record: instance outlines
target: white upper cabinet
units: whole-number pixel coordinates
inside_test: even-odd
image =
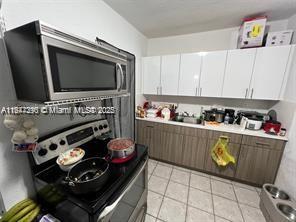
[[[289,70],[289,59],[294,50],[291,50],[292,46],[289,45],[285,46],[281,46],[265,47],[249,49],[240,49],[208,52],[190,53],[183,54],[147,57],[143,58],[143,94],[164,95],[196,96],[211,97],[236,98],[240,99],[279,100],[286,84],[287,78],[286,72]]]
[[[199,92],[199,83],[201,68],[201,56],[197,53],[190,53],[186,54],[181,54],[180,65],[179,89],[178,94],[178,95],[185,96],[197,96]]]
[[[286,70],[290,52],[291,46],[290,45],[286,46],[280,46],[259,48],[258,47],[256,57],[251,85],[250,90],[251,90],[249,98],[254,99],[277,100],[280,98],[280,93]]]
[[[241,50],[229,50],[228,52],[225,73],[224,82],[223,86],[222,97],[233,98],[246,98],[250,92],[249,88],[252,76],[256,53],[256,49],[245,49]]]
[[[209,97],[221,97],[222,91],[224,74],[227,54],[227,51],[216,51],[212,52],[201,53],[202,56],[203,54],[202,63],[201,75],[200,84],[200,90],[199,94],[200,96]]]
[[[161,61],[161,57],[159,56],[154,56],[152,57],[144,57],[142,61],[143,65],[143,94],[158,94],[160,90],[159,91],[160,85],[160,81]]]
[[[178,93],[179,72],[180,64],[180,56],[179,54],[177,55],[170,55],[162,56],[161,61],[161,86],[160,91],[161,95],[177,95]]]

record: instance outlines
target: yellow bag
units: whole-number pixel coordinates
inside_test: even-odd
[[[234,158],[231,154],[229,154],[228,146],[229,138],[225,136],[220,136],[218,141],[212,149],[211,152],[212,159],[220,166],[225,166],[231,162],[234,164],[236,162]]]

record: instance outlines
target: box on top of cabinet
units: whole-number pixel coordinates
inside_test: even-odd
[[[286,31],[270,32],[269,31],[266,42],[266,46],[272,46],[289,45],[291,42],[293,34],[293,30],[284,30]]]
[[[238,48],[245,48],[262,46],[264,35],[265,28],[267,19],[265,15],[260,17],[256,17],[246,18],[244,19],[239,31]]]

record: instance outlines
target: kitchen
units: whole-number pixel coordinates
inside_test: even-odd
[[[255,111],[261,114],[267,114],[271,109],[277,112],[277,119],[286,130],[286,136],[271,136],[262,131],[236,129],[241,125],[228,125],[224,127],[224,123],[207,125],[168,121],[161,119],[136,118],[136,141],[149,146],[150,157],[149,168],[147,221],[247,221],[259,221],[264,219],[259,206],[259,194],[261,185],[266,182],[262,175],[269,175],[271,179],[267,180],[286,192],[295,200],[296,195],[295,184],[295,117],[295,55],[294,50],[295,34],[290,45],[241,49],[237,48],[238,28],[243,18],[254,14],[267,15],[267,24],[270,32],[296,30],[295,1],[259,3],[252,7],[247,4],[212,3],[201,5],[190,2],[159,3],[153,0],[152,4],[110,1],[49,1],[41,2],[32,0],[24,2],[15,0],[11,1],[3,0],[1,10],[7,31],[28,23],[39,20],[94,43],[97,37],[135,56],[135,106],[143,106],[146,101],[155,108],[173,104],[177,106],[177,112],[201,115],[205,110],[218,109],[229,109],[247,111]],[[1,124],[1,182],[0,188],[6,210],[26,197],[35,197],[35,191],[30,165],[26,155],[12,152],[10,139],[13,134]],[[86,119],[78,114],[73,120],[66,115],[41,115],[33,118],[42,136],[73,125],[99,118],[92,115]],[[1,107],[12,106],[19,103],[6,53],[1,42]],[[236,163],[228,165],[232,170],[220,173],[219,167],[213,163],[210,154],[211,149],[222,135],[230,136],[229,153],[235,157]],[[274,154],[278,164],[272,172],[257,172],[246,173],[243,169],[239,175],[242,179],[235,178],[241,162],[239,156],[247,150],[253,151],[243,154],[251,156],[245,159],[245,163],[270,162],[263,158]],[[199,67],[203,79],[205,73],[212,73],[214,79],[206,79],[195,81],[180,77],[180,73],[192,73],[192,68],[184,66],[182,62],[188,53],[196,53],[187,60],[190,66],[190,58],[197,58],[193,62],[194,68]],[[157,64],[155,72],[147,74],[146,66],[150,59]],[[224,62],[216,63],[210,55],[218,51]],[[263,80],[254,81],[254,77],[263,70],[266,74]],[[172,73],[167,81],[161,74],[163,68]],[[246,194],[241,198],[251,197],[251,204],[240,200],[239,194]],[[208,70],[202,68],[203,58],[208,58]],[[254,146],[256,142],[269,144],[269,147]],[[175,197],[176,191],[170,182],[179,188],[180,196]],[[213,17],[209,20],[208,10],[214,10]],[[223,74],[215,76],[214,68]],[[214,199],[200,203],[198,199],[210,199]],[[168,215],[175,211],[182,216]],[[277,79],[272,80],[272,73],[276,73]],[[87,106],[98,102],[85,102]],[[174,155],[164,155],[172,150]],[[203,181],[206,187],[198,187]],[[228,203],[233,207],[225,208]],[[1,123],[5,119],[1,114]],[[218,192],[215,187],[222,187]],[[155,149],[157,143],[162,145]],[[257,154],[258,161],[253,160]],[[178,177],[185,178],[181,182]],[[35,102],[28,105],[36,106]],[[155,18],[150,17],[155,12]],[[150,25],[155,28],[150,30]]]

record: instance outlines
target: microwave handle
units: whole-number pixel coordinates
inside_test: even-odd
[[[131,182],[129,183],[127,187],[117,199],[110,205],[106,207],[100,215],[97,221],[98,222],[104,221],[104,218],[109,215],[113,213],[118,204],[129,190],[130,190],[135,183],[138,178],[142,172],[145,168],[147,164],[148,160],[146,160],[142,165],[140,169],[136,172],[136,174],[133,178]]]
[[[121,65],[122,64],[116,63],[117,70],[119,70],[120,74],[120,84],[118,90],[119,91],[123,90],[122,89],[123,82],[124,80],[124,76],[123,71]]]

